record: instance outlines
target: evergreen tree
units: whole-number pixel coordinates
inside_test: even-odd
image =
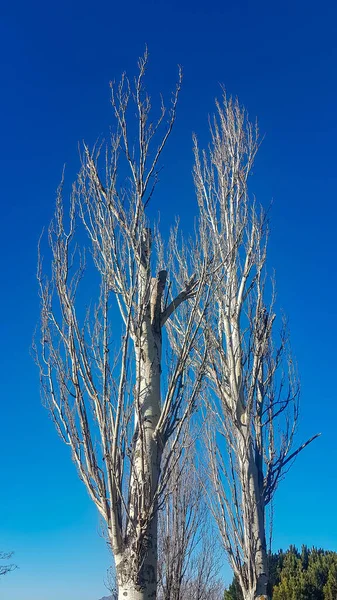
[[[273,600],[337,600],[337,553],[315,548],[310,549],[303,544],[300,553],[295,546],[291,546],[286,552],[280,551],[269,556],[270,588],[269,593]],[[242,600],[239,584],[235,578],[225,594],[224,600]]]
[[[335,553],[332,558],[330,566],[326,584],[325,584],[323,589],[324,593],[324,600],[336,600],[337,596],[337,556]]]
[[[224,600],[243,600],[243,596],[242,594],[241,587],[236,577],[234,576],[231,584],[228,589],[227,591],[226,589],[224,596]]]

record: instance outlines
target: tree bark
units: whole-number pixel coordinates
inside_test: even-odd
[[[264,513],[264,504],[263,493],[260,484],[260,474],[253,455],[250,452],[249,479],[250,496],[254,499],[252,510],[252,532],[254,540],[255,552],[255,559],[253,563],[255,567],[255,584],[252,596],[252,600],[268,600],[267,590],[268,582],[268,561],[266,547],[265,520]]]
[[[118,600],[152,600],[156,598],[156,584],[150,585],[150,584],[144,589],[137,589],[132,582],[123,586],[119,586],[118,596]]]
[[[240,432],[241,441],[238,446],[239,454],[240,478],[243,490],[242,501],[244,532],[245,541],[244,546],[246,556],[247,572],[247,579],[245,585],[246,590],[242,592],[245,600],[268,600],[268,560],[266,546],[263,488],[263,479],[259,467],[259,456],[258,452],[254,453],[251,445],[251,441],[247,435],[245,429],[246,425],[243,425]]]
[[[161,300],[166,281],[166,271],[161,271],[156,278],[149,279],[149,266],[141,270],[142,283],[141,288],[143,297],[147,297],[146,307],[141,319],[141,329],[136,351],[137,374],[136,391],[137,402],[135,428],[135,448],[133,470],[131,478],[129,508],[129,524],[123,551],[116,561],[116,566],[119,590],[119,599],[128,600],[155,600],[157,592],[157,502],[155,496],[158,485],[162,452],[161,442],[155,435],[161,409],[161,392],[160,388],[162,343],[161,324]]]
[[[157,596],[157,515],[155,514],[149,526],[144,533],[144,537],[140,543],[146,543],[146,549],[139,550],[133,538],[120,557],[116,557],[116,566],[118,586],[118,600],[155,600]]]

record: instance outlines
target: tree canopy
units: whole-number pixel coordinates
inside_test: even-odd
[[[304,544],[300,551],[293,545],[286,552],[282,551],[269,555],[270,583],[272,600],[336,600],[337,596],[337,553],[332,551],[320,549],[314,547],[310,549]],[[231,586],[225,592],[224,600],[242,600],[242,594],[238,582],[234,576]]]

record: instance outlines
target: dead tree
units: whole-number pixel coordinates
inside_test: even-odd
[[[116,127],[109,143],[89,149],[85,144],[80,172],[71,192],[69,215],[65,212],[63,200],[63,183],[58,191],[55,214],[48,231],[51,254],[51,276],[45,276],[39,259],[38,275],[41,299],[41,351],[38,352],[43,396],[62,440],[69,446],[80,477],[105,522],[115,561],[120,599],[155,599],[157,586],[157,506],[165,491],[170,475],[170,453],[178,449],[181,430],[194,407],[203,374],[204,360],[195,369],[195,357],[200,327],[207,303],[205,296],[207,260],[201,248],[181,245],[176,227],[172,233],[167,250],[147,217],[147,208],[158,179],[159,159],[173,127],[181,81],[181,74],[168,111],[161,104],[157,120],[152,120],[150,98],[144,90],[144,79],[148,58],[146,52],[139,62],[139,73],[133,84],[123,75],[119,85],[111,85],[111,99]],[[91,248],[87,266],[85,252],[81,250],[81,228],[87,234]],[[170,328],[170,345],[164,346],[169,362],[163,365],[163,330]],[[169,439],[171,451],[162,456]]]
[[[217,102],[217,114],[210,123],[211,142],[208,151],[200,152],[195,140],[195,164],[194,175],[200,210],[201,233],[212,245],[213,267],[215,278],[210,309],[208,335],[212,345],[208,363],[209,392],[207,405],[209,424],[207,438],[210,478],[213,485],[213,493],[210,497],[211,506],[220,530],[224,547],[246,600],[267,599],[268,569],[267,561],[265,509],[270,502],[280,481],[295,457],[312,439],[296,450],[292,450],[298,417],[298,400],[299,388],[290,354],[286,324],[280,326],[281,333],[278,345],[273,341],[275,326],[275,286],[266,277],[266,260],[268,229],[266,214],[248,194],[248,180],[259,145],[258,128],[250,123],[244,108],[224,94],[222,103]]]

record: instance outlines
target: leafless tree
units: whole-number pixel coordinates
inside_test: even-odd
[[[194,459],[195,447],[190,438],[185,446],[185,452],[179,456],[172,471],[169,489],[159,515],[159,585],[158,596],[159,600],[222,600],[224,592],[224,587],[218,577],[220,566],[219,544],[213,530],[204,496],[204,489],[196,472]]]
[[[12,564],[8,564],[4,565],[0,565],[0,576],[5,575],[10,572],[17,568],[16,565]],[[0,560],[2,561],[6,561],[10,560],[13,554],[13,552],[4,552],[0,551]]]
[[[99,600],[118,600],[118,584],[115,566],[114,565],[111,565],[107,572],[107,577],[105,583],[106,588],[109,590],[110,594],[109,596],[105,596]]]
[[[268,229],[266,214],[248,194],[248,180],[259,145],[258,127],[250,123],[244,109],[224,93],[222,103],[216,102],[217,114],[210,122],[211,143],[208,150],[201,153],[196,140],[194,173],[203,235],[212,243],[213,265],[215,276],[209,319],[208,336],[212,344],[208,365],[209,392],[207,406],[209,422],[207,437],[210,476],[214,491],[209,497],[212,510],[220,530],[224,547],[234,572],[240,583],[245,600],[267,599],[268,569],[266,547],[265,509],[270,502],[280,481],[296,456],[313,438],[295,450],[292,450],[298,417],[298,401],[299,387],[289,349],[286,323],[282,323],[279,344],[274,344],[275,304],[274,284],[265,275]]]
[[[147,52],[139,61],[139,73],[132,84],[124,74],[119,85],[111,84],[111,99],[116,128],[108,144],[95,146],[92,151],[84,144],[81,170],[71,192],[69,215],[65,212],[63,200],[63,182],[58,191],[55,214],[48,231],[52,259],[50,278],[43,274],[41,258],[38,267],[41,301],[41,349],[38,353],[43,395],[62,440],[70,447],[73,459],[90,496],[107,525],[107,531],[115,561],[120,598],[141,599],[155,598],[157,583],[157,511],[170,477],[171,452],[177,452],[181,432],[194,407],[202,379],[206,354],[206,345],[201,352],[203,356],[196,367],[196,347],[200,345],[200,327],[207,304],[207,255],[199,244],[191,245],[181,243],[177,226],[173,229],[167,249],[147,216],[147,208],[157,183],[160,157],[173,127],[181,81],[181,74],[168,111],[162,102],[157,120],[153,120],[150,99],[144,89],[144,78],[148,60]],[[89,266],[94,266],[94,272],[86,268],[86,254],[81,249],[81,230],[77,231],[77,222],[87,234],[91,247]],[[163,363],[162,343],[169,361]],[[170,451],[162,455],[169,439]],[[96,289],[96,304],[90,302]],[[163,335],[163,330],[169,330],[169,339]]]

